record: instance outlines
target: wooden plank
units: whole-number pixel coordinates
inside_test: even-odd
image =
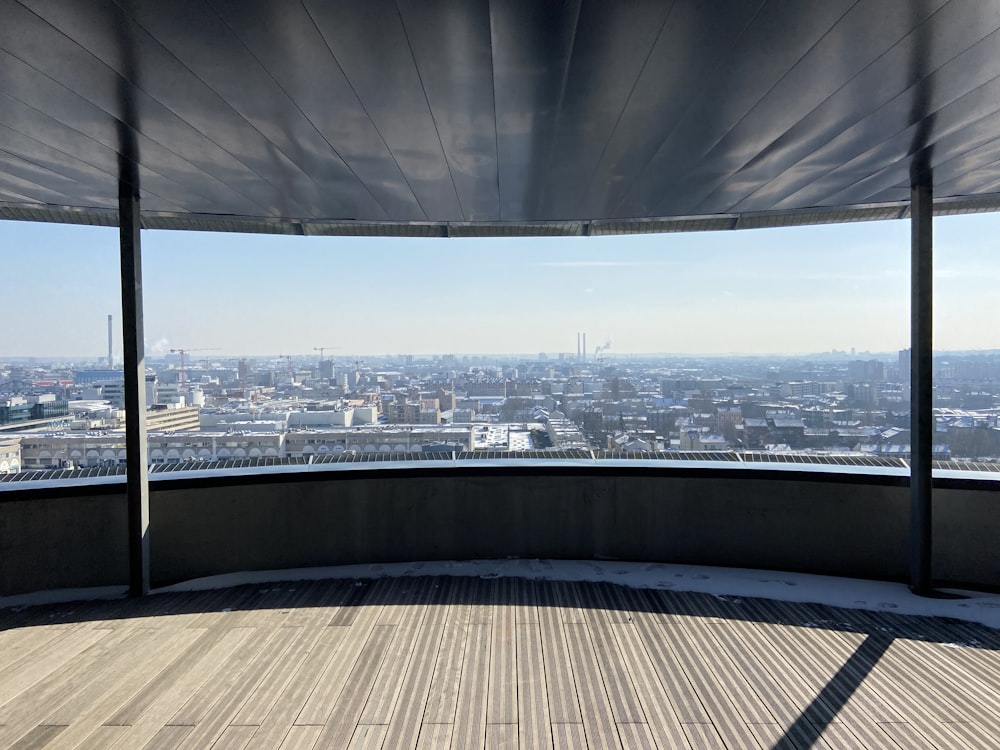
[[[867,676],[866,682],[906,719],[901,722],[879,722],[898,744],[898,739],[890,731],[897,724],[908,724],[913,730],[924,736],[930,744],[945,747],[986,746],[996,743],[996,739],[979,725],[968,721],[968,717],[934,688],[928,689],[925,669],[919,667],[910,672],[896,655],[899,648],[894,645],[889,648]],[[855,641],[854,634],[837,631],[829,631],[829,636],[845,643]],[[935,686],[940,684],[939,676],[935,674],[935,678],[930,684]],[[942,723],[941,717],[960,723],[950,724]],[[868,613],[860,613],[860,619],[866,618]]]
[[[129,731],[129,727],[119,726],[99,726],[80,743],[73,740],[72,744],[58,745],[50,743],[46,746],[46,750],[57,746],[77,748],[81,750],[105,750],[119,742],[124,735]],[[62,740],[62,734],[56,740]]]
[[[312,750],[322,730],[321,726],[309,725],[311,726],[291,726],[283,738],[278,750]]]
[[[582,720],[575,682],[563,627],[562,614],[554,598],[554,587],[547,585],[538,587],[539,602],[538,613],[541,632],[546,687],[550,718],[553,723],[580,724]]]
[[[594,602],[591,606],[595,606],[603,611],[605,619],[613,625],[618,624],[631,623],[633,613],[629,610],[620,606],[617,589],[623,588],[616,584],[602,582],[587,585],[587,601]]]
[[[580,750],[587,747],[587,740],[585,731],[582,723],[554,723],[551,725],[552,741],[552,746],[554,750]]]
[[[949,733],[957,737],[961,747],[1000,747],[992,730],[988,730],[978,722],[941,722]]]
[[[518,735],[518,727],[516,723],[507,723],[505,724],[487,724],[486,728],[485,747],[486,750],[519,750]]]
[[[674,627],[666,645],[673,653],[675,659],[693,687],[716,729],[728,748],[758,748],[758,743],[739,716],[736,705],[720,683],[708,659],[708,655],[697,650],[697,646],[690,643],[691,634],[685,625],[679,624]],[[667,614],[664,600],[657,596],[660,592],[648,592],[648,602],[659,611],[661,620],[675,620],[682,624],[686,617],[672,618]],[[683,599],[674,598],[673,606],[683,603]]]
[[[220,643],[226,640],[235,647],[233,633],[223,628],[216,628],[204,632],[191,644],[175,655],[167,665],[148,682],[112,716],[103,723],[110,725],[133,725],[146,710],[157,698],[184,677],[190,667],[211,654]],[[245,630],[235,643],[241,642],[250,632]]]
[[[933,743],[910,724],[903,722],[885,722],[878,725],[900,748],[907,750],[935,750],[935,748],[957,748],[963,746],[955,745],[938,745]]]
[[[258,588],[256,598],[245,612],[239,623],[240,627],[263,627],[268,628],[279,627],[293,610],[299,607],[309,592],[306,582],[298,582],[265,584]]]
[[[495,580],[493,622],[491,636],[489,680],[489,692],[487,704],[487,723],[500,725],[517,724],[517,659],[515,633],[515,608],[512,603],[513,591],[513,580],[508,578]]]
[[[633,624],[658,680],[666,694],[670,706],[679,723],[710,723],[710,719],[697,692],[682,668],[669,644],[676,636],[676,632],[669,624],[669,619],[652,613],[649,603],[642,599],[638,591],[621,587],[612,592],[623,606],[633,613]]]
[[[552,745],[552,734],[548,701],[547,697],[548,691],[540,629],[538,623],[517,623],[515,627],[517,666],[516,674],[517,686],[519,747],[529,749],[548,750]]]
[[[697,750],[727,750],[729,747],[722,739],[719,733],[714,725],[710,723],[686,723],[681,726],[689,745]]]
[[[468,579],[460,579],[455,582],[454,603],[448,606],[448,613],[422,720],[423,724],[453,724],[456,716],[468,625],[471,608],[468,597],[469,583]]]
[[[644,594],[624,593],[609,585],[531,583],[530,596],[522,598],[520,581],[469,579],[449,582],[457,593],[454,606],[422,603],[418,589],[392,595],[388,589],[354,607],[350,625],[327,627],[343,607],[278,610],[278,606],[346,602],[357,586],[320,583],[262,593],[258,586],[229,593],[246,608],[234,612],[222,592],[162,596],[139,609],[153,614],[134,620],[122,603],[87,606],[93,621],[72,622],[82,609],[56,626],[0,634],[0,643],[15,644],[20,653],[0,655],[9,666],[30,653],[45,659],[51,647],[63,649],[64,659],[0,707],[0,746],[90,747],[195,746],[317,746],[324,730],[331,746],[402,747],[444,741],[455,746],[545,748],[577,742],[642,747],[690,747],[692,741],[722,744],[715,727],[700,722],[680,724],[678,692],[702,701],[685,669],[699,671],[744,712],[734,684],[758,699],[773,721],[746,723],[747,714],[734,714],[756,743],[835,748],[1000,747],[1000,660],[990,649],[945,645],[960,632],[942,621],[850,613],[828,608],[673,595],[653,612]],[[394,629],[382,657],[373,663],[366,639],[329,709],[351,733],[322,726],[291,726],[348,636],[375,616],[373,629]],[[558,666],[559,645],[581,721],[552,723],[548,666]],[[459,677],[445,694],[428,699],[438,662],[455,664],[442,637],[447,620],[449,636],[461,640]],[[851,658],[870,635],[897,638],[871,668]],[[452,722],[420,722],[432,702],[455,706]],[[131,711],[137,725],[100,726],[123,711]],[[209,632],[191,628],[192,619],[219,613]],[[272,623],[264,628],[232,628],[240,622]],[[300,627],[274,626],[295,618]],[[841,629],[840,618],[862,632]],[[354,727],[351,716],[370,720]],[[125,619],[110,618],[119,609]]]
[[[785,659],[790,649],[776,650],[769,641],[760,636],[753,625],[735,617],[711,626],[711,632],[720,643],[724,644],[727,654],[764,702],[784,731],[789,733],[788,741],[797,746],[809,746],[824,732],[838,712],[823,700],[818,706],[814,702],[819,694],[814,683],[810,684],[802,679],[803,670],[808,671],[806,662],[811,654],[803,654],[804,662],[793,668]],[[878,750],[891,750],[896,746],[877,726],[873,717],[856,710],[850,721],[855,733],[847,732],[856,747],[860,745]],[[720,614],[716,599],[707,600],[707,606]]]
[[[115,677],[97,683],[55,709],[46,719],[49,723],[68,723],[70,727],[50,744],[51,750],[64,750],[75,747],[81,743],[104,750],[112,744],[110,739],[125,735],[128,726],[121,727],[122,731],[108,731],[102,727],[104,721],[130,699],[199,638],[203,635],[198,631],[182,628],[170,631],[140,629],[146,639],[137,645],[134,652],[122,655],[124,664],[114,671]],[[135,653],[145,654],[143,659],[135,659]]]
[[[539,622],[537,591],[539,584],[533,580],[520,578],[514,578],[512,592],[514,597],[515,607],[515,624],[535,624]]]
[[[388,730],[388,725],[362,724],[358,724],[346,750],[381,750]]]
[[[328,624],[332,626],[349,626],[353,625],[358,614],[365,609],[374,609],[365,606],[367,600],[377,597],[380,589],[386,584],[382,581],[363,581],[359,580],[354,582],[353,586],[346,600],[342,601],[335,607]]]
[[[754,640],[755,632],[752,625],[735,618],[712,626],[710,633],[726,652],[732,662],[752,687],[779,725],[787,729],[797,721],[811,719],[805,715],[816,695],[815,691],[802,680],[797,670],[792,669],[784,660],[783,654],[772,648],[769,642],[762,639]],[[833,712],[832,707],[823,717],[828,719]]]
[[[257,750],[269,750],[282,743],[292,724],[312,692],[317,682],[332,660],[341,642],[345,638],[349,627],[321,627],[318,641],[297,662],[295,669],[288,672],[282,689],[268,709],[248,747]],[[267,701],[261,701],[260,705],[254,708],[255,715]],[[244,720],[242,710],[235,718]],[[321,616],[326,620],[326,612],[322,611]]]
[[[65,726],[49,725],[35,726],[19,739],[9,746],[9,750],[39,750],[47,745],[54,738],[67,728]]]
[[[332,646],[324,636],[328,634],[325,628],[301,626],[286,626],[280,629],[287,633],[292,640],[290,647],[263,680],[254,689],[230,723],[236,725],[260,725],[276,703],[290,681],[302,667],[304,660],[309,659],[314,661],[325,656],[332,658]],[[343,630],[334,630],[334,639],[338,641],[342,634]],[[317,647],[321,640],[326,643],[325,647]]]
[[[207,629],[217,626],[223,618],[232,613],[240,610],[256,597],[255,586],[241,586],[236,588],[226,589],[221,589],[204,598],[202,602],[201,614],[192,620],[188,627]],[[234,623],[234,618],[230,617],[226,619]]]
[[[614,714],[606,691],[598,662],[587,626],[582,623],[565,623],[564,627],[567,635],[568,650],[580,705],[587,740],[589,747],[614,748],[622,748],[615,724]]]
[[[474,590],[478,580],[466,577],[462,577],[452,580],[453,594],[448,606],[447,622],[455,623],[464,625],[469,623],[475,605],[474,596]]]
[[[860,738],[846,725],[841,723],[831,723],[821,726],[821,740],[832,750],[856,750],[863,747],[871,747],[871,745],[862,742]],[[880,732],[881,731],[876,724],[875,728]],[[885,739],[890,739],[887,735]],[[891,743],[896,747],[895,743]]]
[[[274,593],[283,594],[287,596],[287,592],[276,584],[266,584],[262,585],[249,585],[242,587],[238,595],[231,598],[224,599],[218,611],[219,618],[214,621],[219,622],[224,617],[227,627],[231,628],[242,627],[257,627],[257,621],[261,620],[259,611],[263,605],[262,600],[266,599]],[[212,627],[211,623],[207,627]]]
[[[547,600],[559,608],[560,615],[563,623],[581,624],[585,622],[584,610],[578,594],[579,587],[584,587],[588,584],[559,581],[549,581],[545,587],[548,594]]]
[[[819,736],[813,741],[805,741],[786,735],[786,730],[776,723],[751,723],[747,726],[762,748],[783,748],[809,750],[829,750],[828,746]]]
[[[326,629],[325,623],[330,617],[328,606],[347,599],[353,588],[350,582],[336,580],[313,582],[305,588],[299,606],[286,617],[282,627],[295,634],[293,642],[286,654],[251,694],[230,723],[238,725],[267,725],[264,732],[258,732],[252,743],[257,742],[257,735],[275,743],[281,740],[284,728],[280,723],[286,719],[289,725],[295,716],[285,717],[286,710],[298,713],[309,692],[301,696],[302,703],[295,703],[298,699],[295,689],[289,694],[292,698],[279,702],[292,679],[296,679],[298,690],[311,690],[319,674],[313,675],[308,668],[300,673],[306,660],[310,661],[313,670],[325,668],[346,632],[343,628]],[[271,712],[277,705],[278,711],[271,717]]]
[[[468,627],[457,702],[458,707],[452,743],[453,750],[483,749],[485,742],[487,715],[487,702],[490,673],[491,624],[486,623],[472,623]]]
[[[107,680],[109,668],[116,664],[116,659],[134,658],[134,647],[142,641],[142,633],[134,629],[121,629],[116,631],[109,631],[109,635],[86,649],[60,669],[47,676],[0,707],[0,747],[34,726],[40,724],[68,726],[72,719],[58,720],[49,719],[56,707],[81,695],[86,695],[95,682]]]
[[[754,652],[762,664],[770,664],[776,679],[789,696],[789,703],[800,710],[798,716],[816,731],[834,722],[843,722],[857,738],[860,745],[873,750],[895,750],[896,744],[878,728],[876,718],[867,709],[874,704],[878,709],[894,710],[872,691],[870,685],[862,684],[852,695],[847,693],[845,688],[834,686],[828,693],[846,700],[841,711],[826,698],[824,692],[835,677],[827,671],[833,667],[818,666],[817,661],[823,661],[820,644],[799,649],[790,640],[787,648],[777,647],[757,631],[757,626],[747,623],[733,623],[732,628],[738,629],[743,639]],[[790,627],[767,624],[775,644],[782,643]],[[800,718],[779,712],[781,724],[787,729]],[[871,695],[870,701],[854,700],[859,691]]]
[[[470,603],[471,607],[468,619],[469,624],[492,624],[494,606],[493,602],[494,596],[494,589],[497,582],[493,579],[477,578],[472,579],[473,585],[470,595]]]
[[[0,632],[0,675],[13,673],[18,668],[8,671],[9,667],[16,663],[22,665],[30,663],[33,658],[32,654],[37,654],[56,638],[64,638],[66,634],[65,630],[32,626],[23,626],[13,631]]]
[[[703,616],[679,618],[681,632],[685,634],[688,645],[699,653],[709,674],[721,688],[737,711],[744,723],[766,725],[775,723],[775,718],[748,681],[745,675],[729,656],[724,639],[715,637],[713,631],[726,625],[724,620],[707,620]],[[681,600],[691,604],[688,600],[689,594],[680,594]],[[707,606],[705,613],[711,617],[712,610]]]
[[[182,747],[196,748],[207,747],[224,733],[247,698],[270,671],[276,661],[282,658],[289,646],[295,631],[279,628],[267,630],[261,633],[266,639],[262,648],[250,647],[249,643],[234,655],[230,661],[241,660],[243,668],[233,670],[227,675],[216,673],[210,682],[193,696],[172,719],[171,723],[192,723],[196,725],[194,730],[186,739]],[[207,700],[196,700],[205,689],[212,692]],[[246,738],[248,743],[256,732],[250,732]]]
[[[252,738],[258,728],[251,726],[228,726],[215,742],[211,746],[211,750],[243,750]]]
[[[882,671],[898,685],[913,701],[913,715],[910,721],[920,728],[926,723],[942,723],[949,732],[976,746],[1000,746],[1000,719],[997,715],[1000,705],[995,694],[963,670],[956,670],[931,647],[917,649],[918,644],[896,640],[879,665]],[[934,675],[934,680],[927,680],[928,671]]]
[[[292,610],[284,621],[282,625],[299,627],[313,624],[320,612],[327,620],[331,615],[329,607],[344,602],[354,590],[353,581],[341,580],[319,581],[309,586],[302,602],[296,609]]]
[[[414,613],[422,611],[419,606],[426,603],[430,595],[430,585],[431,579],[427,577],[405,577],[400,580],[397,587],[395,600],[391,602],[391,606],[383,606],[376,623],[378,625],[392,625],[402,627],[413,621]]]
[[[253,674],[246,674],[249,667],[253,665],[262,652],[271,647],[283,650],[286,644],[281,641],[273,642],[278,635],[287,639],[287,633],[283,634],[273,630],[264,630],[253,628],[242,644],[213,672],[212,677],[191,695],[170,718],[167,724],[180,725],[195,725],[202,724],[210,714],[214,712],[216,704],[226,697],[227,693],[235,687],[241,690],[246,687],[245,682],[253,679]]]
[[[146,744],[142,746],[143,750],[175,750],[179,745],[191,731],[194,728],[190,726],[174,725],[168,725],[160,728]]]
[[[0,706],[5,704],[54,673],[63,670],[67,663],[94,644],[109,636],[113,631],[105,629],[93,629],[85,627],[78,627],[51,641],[39,652],[29,652],[0,672]]]
[[[452,580],[445,578],[428,580],[432,598],[412,657],[406,669],[406,675],[392,714],[384,744],[384,748],[412,748],[417,744],[421,730],[421,723],[437,657],[441,644],[447,612],[447,603],[452,598]]]
[[[360,654],[355,666],[347,680],[347,689],[340,694],[332,707],[325,728],[318,741],[319,747],[341,748],[349,744],[357,726],[382,661],[396,630],[396,625],[384,625],[375,627]]]
[[[425,706],[422,723],[433,724],[452,724],[455,720],[466,640],[465,636],[466,628],[459,624],[450,622],[445,624],[444,631],[435,665],[430,689]]]
[[[995,658],[997,654],[982,647],[960,645],[945,638],[933,645],[910,641],[902,641],[899,645],[918,659],[931,652],[934,663],[948,674],[953,681],[969,680],[973,682],[972,688],[982,711],[972,711],[973,719],[982,722],[984,713],[992,713],[995,717],[998,712],[995,708],[1000,701],[1000,662]]]
[[[835,636],[834,632],[819,628],[808,628],[767,623],[765,614],[755,625],[755,631],[742,630],[744,639],[756,644],[755,648],[776,653],[788,664],[787,673],[794,679],[800,678],[806,680],[810,693],[816,698],[808,708],[807,719],[818,725],[838,721],[844,721],[861,730],[873,722],[902,720],[899,712],[873,686],[861,664],[850,666],[849,661],[864,639],[863,635],[851,634],[851,643],[844,643]],[[749,600],[746,605],[753,611],[757,608],[757,603]],[[841,680],[833,680],[839,673]],[[765,640],[769,647],[762,645]]]
[[[329,627],[343,628],[345,635],[337,651],[318,681],[294,723],[301,725],[313,724],[325,726],[330,716],[332,707],[348,683],[349,675],[357,662],[374,628],[382,607],[380,603],[364,607],[363,600],[380,596],[380,589],[397,584],[393,582],[379,581],[365,587],[357,587],[349,600],[350,604],[336,608],[334,616],[329,620]]]
[[[418,579],[407,579],[408,589],[407,594],[409,603],[399,606],[385,607],[378,621],[380,625],[394,625],[395,634],[385,658],[373,685],[358,724],[388,725],[390,721],[408,670],[417,648],[418,641],[422,636],[422,627],[429,610],[428,603],[433,592],[433,580],[425,577]]]
[[[647,720],[633,685],[625,659],[611,630],[610,603],[605,597],[605,593],[599,586],[589,585],[580,588],[579,593],[584,615],[593,643],[593,648],[614,717],[614,722],[618,724],[645,724]]]
[[[988,746],[996,742],[995,737],[975,722],[948,724],[940,721],[938,711],[945,710],[951,719],[963,716],[953,704],[939,696],[924,695],[927,670],[919,667],[910,675],[895,655],[899,648],[897,640],[880,658],[851,699],[862,693],[874,696],[888,706],[894,716],[901,717],[896,721],[878,721],[883,730],[898,724],[907,724],[933,745],[945,747]],[[825,647],[813,655],[820,660],[832,652],[852,654],[866,636],[840,630],[817,630],[809,632],[813,639],[822,639]],[[885,638],[882,615],[858,610],[849,612],[852,618],[873,631],[871,638]],[[847,617],[848,613],[815,605],[803,605],[798,609],[824,621],[837,622]],[[842,714],[853,732],[865,742],[869,743],[868,724],[856,720],[850,709],[852,704],[848,701]],[[788,611],[788,605],[774,602],[774,608]],[[867,700],[862,707],[868,709],[873,701]]]
[[[133,719],[129,732],[123,735],[117,746],[132,748],[141,746],[152,738],[176,711],[182,697],[189,696],[198,690],[254,632],[250,629],[236,629],[227,632],[204,657],[188,665],[188,669],[167,687],[156,692],[145,706],[144,710]]]
[[[896,680],[924,704],[935,706],[934,718],[947,723],[955,722],[981,725],[987,733],[983,739],[989,744],[1000,746],[1000,691],[989,684],[995,677],[992,673],[968,667],[978,667],[974,660],[960,661],[953,655],[962,648],[951,648],[935,643],[896,639],[884,662],[886,671],[896,675]],[[932,682],[925,679],[928,670],[936,676]]]
[[[644,723],[621,723],[617,724],[617,728],[622,746],[624,750],[656,750],[657,744],[648,725]]]
[[[433,724],[423,723],[421,727],[417,745],[416,746],[417,750],[439,750],[450,746],[453,729],[453,724]]]
[[[654,667],[640,641],[639,635],[633,623],[625,622],[613,626],[613,633],[628,669],[633,687],[651,732],[659,748],[688,748],[689,744],[664,687],[657,676]]]

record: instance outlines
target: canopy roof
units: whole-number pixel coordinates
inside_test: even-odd
[[[932,170],[938,212],[992,210],[1000,206],[1000,8],[998,0],[579,0],[367,0],[363,2],[232,0],[0,0],[0,218],[116,225],[119,175],[138,181],[146,227],[313,234],[456,235],[583,234],[734,228],[905,216],[913,165]]]

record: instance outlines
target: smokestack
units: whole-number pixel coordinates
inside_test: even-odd
[[[113,350],[112,346],[113,334],[112,316],[110,313],[107,317],[108,331],[108,342],[107,365],[110,370],[113,366]]]
[[[583,338],[583,361],[586,362],[587,360],[587,351],[586,338],[586,334],[585,332],[582,334]]]
[[[577,336],[577,360],[579,361],[581,357],[581,335],[578,331]]]

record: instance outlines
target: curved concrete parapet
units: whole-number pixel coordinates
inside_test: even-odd
[[[886,472],[847,473],[795,470],[653,467],[620,463],[615,466],[451,466],[189,476],[151,484],[151,557],[153,585],[233,572],[380,562],[521,558],[626,560],[770,569],[902,581],[906,580],[909,495],[905,476]],[[70,486],[0,493],[0,596],[54,588],[118,585],[128,578],[123,486]],[[1000,530],[1000,483],[984,480],[938,479],[935,490],[935,580],[943,584],[1000,589],[1000,549],[994,544]]]

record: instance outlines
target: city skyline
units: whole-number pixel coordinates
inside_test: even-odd
[[[891,353],[908,345],[909,223],[897,221],[732,232],[580,238],[455,239],[319,238],[150,231],[143,233],[146,352],[152,357],[176,348],[214,348],[213,356],[309,353],[316,346],[330,347],[332,356],[378,352],[414,354],[547,352],[575,354],[577,332],[588,333],[588,352],[611,341],[610,353],[733,354],[810,354],[837,349]],[[21,323],[0,336],[0,357],[104,357],[106,350],[106,314],[115,315],[115,353],[121,353],[116,229],[0,221],[8,276],[7,303]],[[991,294],[1000,278],[993,238],[1000,235],[998,214],[937,218],[935,225],[935,349],[940,350],[986,350],[1000,348],[1000,334],[991,324]]]

